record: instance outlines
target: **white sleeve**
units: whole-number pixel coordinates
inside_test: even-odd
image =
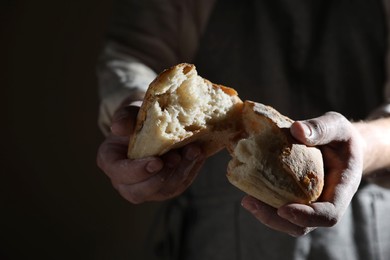
[[[100,104],[99,125],[104,134],[109,134],[112,116],[125,97],[135,95],[139,97],[139,93],[146,90],[150,82],[157,76],[155,71],[159,72],[165,69],[182,62],[192,62],[197,50],[200,38],[212,11],[216,0],[190,0],[186,1],[176,0],[163,1],[157,0],[116,0],[114,6],[110,24],[107,33],[107,37],[110,41],[106,44],[98,61],[98,73]]]
[[[157,75],[154,71],[135,58],[127,54],[125,48],[113,42],[109,42],[105,46],[99,58],[98,63],[97,71],[99,90],[100,103],[98,119],[98,124],[103,134],[108,135],[110,131],[112,116],[124,99],[130,96],[139,97],[140,93],[144,93],[149,85]]]

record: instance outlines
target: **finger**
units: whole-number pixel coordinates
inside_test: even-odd
[[[152,176],[156,174],[162,169],[164,164],[161,159],[154,157],[146,158],[135,160],[126,159],[124,160],[118,161],[111,165],[108,171],[108,174],[114,182],[118,183],[127,184],[135,184],[144,181],[148,179]]]
[[[182,155],[182,159],[175,169],[174,172],[166,183],[166,185],[159,191],[161,194],[163,196],[171,198],[183,192],[192,182],[196,175],[199,168],[200,168],[204,161],[201,153],[201,149],[198,145],[194,144],[190,144],[183,148]]]
[[[242,201],[242,206],[255,216],[260,222],[269,227],[275,230],[283,232],[295,237],[304,235],[313,230],[313,228],[303,227],[304,226],[299,226],[291,222],[287,219],[279,216],[277,209],[274,208],[250,196],[245,196]]]
[[[138,204],[147,201],[156,201],[163,200],[158,194],[158,192],[165,184],[171,174],[174,171],[164,170],[142,182],[137,183],[128,185],[124,184],[113,185],[123,197],[134,204]]]
[[[283,218],[296,225],[302,227],[330,227],[336,224],[339,220],[338,211],[332,203],[328,202],[318,202],[311,205],[297,204],[290,204],[283,206],[278,209],[278,215]]]
[[[181,180],[179,181],[170,179],[173,177],[176,177],[180,174],[175,174],[175,173],[169,176],[167,181],[166,181],[164,186],[156,193],[156,197],[155,195],[153,200],[160,201],[168,199],[173,198],[183,193],[191,184],[192,183],[204,162],[204,160],[199,160],[194,162],[191,169],[186,173],[184,174],[188,177],[186,178],[179,177],[177,178]],[[172,185],[172,182],[176,182],[176,185]]]
[[[159,200],[158,191],[166,184],[168,179],[174,172],[174,168],[178,165],[181,160],[181,158],[177,151],[172,151],[162,156],[163,160],[163,167],[154,175],[150,175],[146,178],[137,182],[127,183],[123,181],[117,185],[113,184],[117,189],[121,195],[129,201],[135,204],[138,204],[146,201]]]
[[[131,134],[134,130],[136,120],[139,109],[139,103],[134,102],[129,105],[121,108],[117,110],[113,116],[112,122],[111,125],[111,131],[114,135],[121,136],[130,136]]]
[[[164,168],[169,169],[167,170],[171,171],[178,166],[182,159],[182,157],[179,152],[178,150],[172,150],[161,156],[162,159],[164,163]]]
[[[294,224],[303,227],[330,227],[335,225],[340,219],[348,206],[360,183],[360,179],[347,170],[341,174],[335,170],[333,171],[329,171],[325,178],[326,187],[318,201],[308,205],[292,203],[283,206],[278,209],[278,215]]]
[[[163,194],[159,191],[166,186],[171,184],[172,178],[175,174],[175,169],[181,162],[181,157],[178,151],[171,151],[163,156],[164,163],[164,167],[155,175],[141,182],[129,185],[121,184],[116,186],[120,194],[129,201],[136,204],[141,203],[145,201],[159,201],[167,199],[173,197],[173,194]]]
[[[179,188],[179,193],[183,192],[186,189],[190,186],[195,179],[198,174],[200,170],[203,166],[205,162],[205,158],[202,154],[197,160],[196,162],[190,171],[187,178],[186,177],[183,183],[181,191]]]
[[[104,159],[104,161],[108,160],[109,161],[114,161],[127,158],[127,154],[128,144],[129,140],[128,137],[122,137],[111,135],[105,139],[103,143],[99,146],[97,156],[98,154],[98,162]]]
[[[130,184],[143,181],[151,177],[151,175],[155,174],[163,168],[163,163],[161,159],[156,157],[152,157],[135,160],[131,160],[127,158],[127,146],[122,142],[123,138],[119,138],[114,136],[106,139],[99,148],[97,158],[97,164],[111,179],[115,183],[121,183]]]
[[[347,141],[351,136],[351,131],[350,122],[344,117],[338,113],[334,112],[328,112],[322,116],[315,118],[303,121],[297,121],[293,123],[290,129],[292,135],[298,140],[307,145],[311,145],[311,146],[328,144],[333,141]]]

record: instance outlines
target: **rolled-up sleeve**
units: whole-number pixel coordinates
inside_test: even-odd
[[[100,56],[97,69],[100,103],[98,121],[99,128],[105,135],[109,134],[111,124],[112,116],[116,110],[125,98],[132,97],[134,100],[142,98],[150,82],[156,77],[156,73],[147,66],[135,58],[126,54],[125,49],[119,45],[111,42],[106,44],[106,45]]]
[[[125,98],[133,96],[138,97],[145,92],[150,82],[156,77],[156,73],[182,62],[192,62],[197,50],[199,41],[215,2],[215,0],[168,0],[164,1],[158,0],[115,0],[106,36],[106,43],[98,61],[98,77],[100,102],[99,125],[104,134],[109,134],[112,115]]]

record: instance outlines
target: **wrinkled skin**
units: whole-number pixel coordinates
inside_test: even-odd
[[[318,201],[309,205],[297,204],[288,204],[276,209],[269,206],[249,196],[244,197],[241,205],[254,215],[259,221],[273,229],[295,236],[303,236],[317,227],[329,227],[335,225],[343,215],[357,190],[362,177],[363,167],[362,141],[360,135],[349,121],[340,114],[331,111],[320,117],[304,121],[295,122],[291,128],[292,135],[299,141],[310,146],[319,146],[323,153],[325,170],[325,184],[323,192]],[[132,203],[136,204],[148,201],[163,201],[179,195],[191,184],[205,160],[200,147],[195,144],[190,144],[178,150],[171,151],[161,157],[152,157],[135,160],[128,159],[126,155],[130,135],[132,131],[140,104],[136,102],[129,106],[125,106],[118,110],[113,118],[112,133],[101,145],[98,151],[97,161],[98,165],[110,179],[112,184],[125,199]]]
[[[318,201],[309,205],[298,204],[294,203],[285,205],[277,209],[271,207],[249,196],[244,197],[241,204],[256,217],[259,221],[273,229],[284,232],[293,236],[300,236],[304,235],[318,227],[330,227],[336,224],[343,215],[357,190],[362,177],[363,167],[363,146],[362,138],[355,128],[346,118],[339,114],[334,112],[330,112],[320,117],[304,121],[295,122],[291,128],[291,133],[296,139],[305,144],[311,146],[318,145],[323,154],[325,173],[325,180],[324,189]]]

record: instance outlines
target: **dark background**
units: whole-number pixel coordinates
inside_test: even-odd
[[[103,138],[97,127],[98,98],[95,68],[111,9],[111,1],[96,0],[72,1],[4,1],[0,2],[0,64],[0,97],[1,111],[5,111],[0,118],[1,139],[0,152],[1,159],[0,180],[0,259],[137,259],[146,235],[146,230],[157,204],[134,206],[122,199],[112,187],[108,179],[97,167],[95,161],[97,147]]]

